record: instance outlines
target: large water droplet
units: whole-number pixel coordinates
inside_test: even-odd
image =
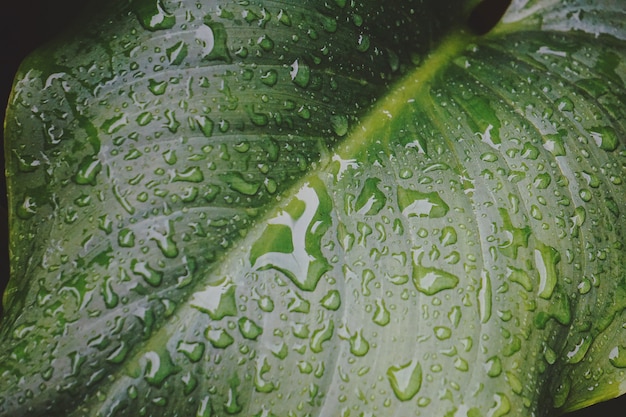
[[[322,327],[314,331],[310,341],[310,346],[311,350],[315,353],[320,353],[323,348],[322,344],[332,338],[334,331],[334,324],[333,320],[328,320]]]
[[[158,286],[162,283],[163,274],[162,272],[154,269],[145,261],[131,260],[131,270],[136,274],[141,276],[146,282],[152,286]]]
[[[360,331],[354,333],[349,339],[350,345],[350,350],[353,355],[358,356],[365,356],[369,351],[370,345],[368,341],[364,338],[362,334],[362,330],[358,330]]]
[[[159,352],[151,351],[145,354],[144,358],[146,362],[144,370],[144,377],[148,383],[159,388],[166,378],[180,370],[174,365],[168,351]]]
[[[74,177],[74,181],[78,184],[83,185],[96,185],[96,178],[102,168],[101,161],[95,156],[89,156],[85,157],[79,165],[77,173]]]
[[[377,325],[382,326],[386,326],[390,321],[390,313],[385,304],[384,299],[376,299],[376,308],[374,314],[373,320]]]
[[[387,199],[384,193],[377,187],[380,182],[380,179],[376,178],[367,178],[361,192],[357,198],[355,204],[355,209],[359,214],[372,215],[378,214],[386,204]]]
[[[224,349],[234,343],[234,338],[225,330],[221,328],[208,328],[205,333],[205,337],[210,342],[213,347],[220,349]]]
[[[213,22],[207,17],[204,24],[199,27],[195,33],[196,43],[202,47],[204,60],[219,60],[228,63],[232,62],[227,44],[227,32],[224,25],[221,23]]]
[[[402,401],[407,401],[412,399],[420,390],[422,383],[422,369],[420,363],[414,360],[405,364],[397,366],[391,366],[387,371],[387,376],[391,386],[397,398]]]
[[[445,216],[449,212],[449,207],[436,192],[424,193],[419,191],[398,187],[397,199],[398,206],[405,217],[421,217],[440,218]]]
[[[240,332],[245,339],[255,340],[263,333],[263,329],[252,320],[246,317],[241,317],[238,321],[238,325]]]
[[[417,263],[413,262],[413,268],[412,277],[415,287],[421,292],[428,295],[433,295],[444,290],[455,288],[459,281],[459,278],[455,275],[435,267],[426,267],[421,264],[421,258],[423,254],[420,254],[420,257]]]
[[[227,276],[218,282],[208,285],[204,290],[194,293],[190,302],[191,306],[199,310],[208,314],[213,320],[219,320],[227,316],[235,316],[237,313],[237,308],[235,296],[236,291],[236,287],[232,281]]]
[[[303,186],[286,207],[275,217],[267,221],[267,225],[260,238],[253,245],[250,254],[250,262],[256,270],[274,269],[284,274],[301,289],[307,291],[313,291],[324,273],[330,269],[329,263],[321,252],[321,239],[323,235],[330,226],[329,214],[332,204],[322,182],[316,179]]]
[[[245,179],[240,172],[232,172],[228,173],[220,174],[219,176],[231,189],[240,193],[248,196],[252,196],[256,194],[259,190],[261,186],[261,183],[255,183]]]
[[[534,253],[535,267],[537,268],[539,276],[539,283],[538,294],[541,298],[548,299],[551,297],[558,281],[558,275],[556,265],[561,261],[560,253],[554,248],[541,243],[537,243]]]
[[[309,83],[311,75],[311,71],[310,68],[303,59],[296,59],[292,64],[290,73],[292,81],[297,85],[303,88],[307,87]]]

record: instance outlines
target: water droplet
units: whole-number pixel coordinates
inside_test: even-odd
[[[158,286],[162,283],[163,273],[154,269],[146,262],[140,261],[133,259],[131,262],[131,270],[136,274],[141,276],[146,282],[152,286]]]
[[[168,110],[165,110],[165,116],[167,120],[167,122],[166,126],[171,133],[175,133],[177,132],[179,127],[180,127],[180,123],[176,118],[175,112],[170,109],[166,109]]]
[[[335,290],[330,290],[321,300],[321,305],[326,309],[334,311],[338,310],[341,304],[341,300],[339,291]]]
[[[133,0],[132,3],[133,10],[142,26],[146,29],[152,31],[172,28],[176,22],[176,18],[165,10],[161,0]]]
[[[320,353],[323,349],[322,344],[332,338],[334,331],[334,324],[333,320],[328,320],[322,327],[314,331],[310,341],[310,346],[311,350],[315,353]]]
[[[158,96],[165,94],[168,85],[167,81],[158,81],[153,79],[149,79],[148,82],[148,89],[153,95]]]
[[[289,290],[289,294],[287,296],[289,302],[287,307],[290,312],[308,313],[310,310],[310,303],[299,295],[295,291]]]
[[[195,167],[190,167],[181,172],[177,170],[171,171],[171,182],[181,182],[200,183],[204,181],[204,176],[202,171],[200,167],[194,166]]]
[[[460,370],[458,371],[466,372],[469,370],[469,366],[468,362],[464,359],[460,357],[459,357],[455,359],[454,364],[455,369]]]
[[[398,205],[402,213],[407,217],[421,217],[440,218],[445,216],[449,210],[449,206],[441,198],[438,193],[434,192],[428,193],[424,193],[417,191],[398,187],[397,200]]]
[[[195,417],[212,417],[213,415],[212,405],[211,404],[210,397],[207,395],[201,400],[196,413]]]
[[[509,414],[511,408],[510,401],[506,395],[502,393],[495,393],[493,396],[494,406],[490,408],[487,415],[490,417],[501,417]]]
[[[154,240],[161,251],[166,258],[176,258],[179,252],[177,246],[172,237],[173,233],[173,228],[170,223],[168,225],[166,234],[157,233],[157,232],[151,234],[151,239]]]
[[[149,384],[158,387],[160,387],[167,377],[179,371],[179,368],[175,366],[168,352],[164,351],[160,352],[151,351],[144,354],[144,360],[146,361],[144,371],[144,377]]]
[[[566,97],[562,97],[558,99],[557,99],[555,103],[558,110],[562,111],[566,111],[570,112],[574,110],[574,105],[571,99],[570,99]]]
[[[166,55],[171,66],[172,65],[177,65],[181,64],[184,59],[187,55],[188,51],[188,44],[181,40],[175,44],[170,47],[166,49]]]
[[[250,319],[246,317],[241,317],[238,321],[238,325],[240,332],[244,338],[251,340],[255,340],[263,333],[263,329]]]
[[[374,323],[380,326],[386,326],[390,321],[390,313],[385,304],[384,299],[376,299],[376,308],[373,319]]]
[[[74,178],[75,182],[80,185],[96,185],[96,178],[102,168],[101,161],[95,156],[88,156],[83,159],[79,165],[78,170]]]
[[[358,38],[357,43],[357,50],[360,52],[364,52],[368,50],[371,42],[369,36],[365,34],[361,34]]]
[[[407,401],[412,399],[420,390],[422,383],[422,369],[420,363],[414,360],[405,364],[397,366],[391,366],[387,371],[387,376],[391,386],[397,398],[402,401]]]
[[[112,284],[113,278],[109,277],[102,282],[101,292],[105,303],[106,308],[115,308],[119,301],[119,296],[113,291]]]
[[[570,351],[566,353],[566,362],[570,364],[574,364],[578,363],[583,360],[588,351],[592,344],[594,339],[589,335],[585,335],[578,341]]]
[[[122,341],[118,347],[112,351],[106,359],[107,362],[115,364],[119,364],[123,362],[127,355],[130,350],[127,344]]]
[[[455,288],[459,281],[459,278],[455,275],[440,269],[432,267],[426,267],[421,264],[421,258],[423,254],[420,254],[420,258],[417,263],[413,262],[412,280],[417,290],[427,295],[433,295],[444,290]]]
[[[32,218],[36,214],[37,206],[36,202],[34,198],[30,196],[24,196],[21,203],[17,206],[16,211],[17,216],[21,219],[26,220]]]
[[[204,59],[211,60],[217,60],[229,63],[232,61],[227,44],[227,32],[223,24],[211,21],[210,17],[206,17],[203,25],[200,26],[195,33],[196,43],[202,47]]]
[[[205,347],[204,343],[196,342],[191,342],[179,341],[177,347],[177,351],[182,353],[192,362],[198,362],[202,357],[205,351]]]
[[[592,128],[590,132],[591,137],[595,142],[597,146],[603,150],[611,152],[616,150],[620,143],[616,133],[611,127],[605,126],[600,126]]]
[[[262,83],[268,86],[275,86],[278,81],[278,74],[275,70],[271,69],[272,70],[269,70],[264,74],[260,77]]]
[[[205,337],[210,342],[212,346],[218,349],[224,349],[234,343],[234,338],[225,330],[221,328],[208,328],[205,333]]]
[[[321,239],[323,235],[330,226],[330,212],[332,205],[330,198],[320,180],[316,179],[304,185],[285,208],[275,217],[269,220],[260,238],[253,245],[250,254],[250,262],[256,270],[274,269],[284,274],[296,285],[301,289],[307,291],[313,291],[324,273],[330,269],[329,263],[321,252]]]
[[[556,265],[559,263],[561,258],[559,252],[554,248],[539,242],[536,246],[534,253],[535,266],[538,271],[539,277],[539,283],[538,294],[541,298],[550,299],[558,281],[558,277]]]
[[[259,297],[257,301],[259,307],[262,311],[267,312],[272,312],[274,309],[274,304],[273,300],[269,297],[264,295],[264,296]]]
[[[368,341],[364,338],[362,334],[362,330],[360,330],[349,338],[350,346],[350,350],[353,355],[361,357],[366,355],[369,351],[370,346]]]
[[[546,189],[550,184],[552,179],[551,176],[547,173],[539,173],[535,178],[533,182],[534,186],[538,189]]]
[[[448,246],[453,245],[457,243],[457,233],[453,226],[446,226],[441,230],[440,243],[444,246]]]
[[[227,276],[218,282],[207,286],[204,290],[194,293],[190,302],[191,306],[209,315],[214,320],[219,320],[227,316],[235,316],[237,313],[237,308],[235,296],[236,291],[236,287]]]
[[[344,115],[332,115],[330,119],[332,131],[338,136],[343,137],[348,133],[349,129],[349,125],[348,118]]]
[[[227,414],[238,414],[243,410],[243,406],[239,402],[239,393],[237,389],[240,383],[240,381],[236,373],[229,381],[229,388],[226,401],[224,404],[224,409]]]
[[[162,155],[165,162],[169,165],[175,165],[177,161],[176,151],[171,149],[166,151],[162,153]]]
[[[258,359],[256,363],[256,369],[254,381],[255,390],[262,393],[268,393],[277,388],[272,382],[269,382],[264,379],[264,375],[270,371],[271,369],[267,361],[267,358],[263,357]]]
[[[385,194],[377,187],[381,180],[377,178],[367,178],[361,192],[357,198],[355,204],[355,209],[358,214],[371,215],[375,215],[379,213],[385,205],[387,201]]]
[[[119,231],[118,236],[118,243],[120,247],[129,248],[133,247],[135,244],[135,234],[129,229],[123,229]]]
[[[208,138],[212,137],[214,127],[214,123],[209,117],[205,116],[197,116],[196,115],[195,120],[203,135]]]
[[[434,329],[435,336],[440,340],[446,340],[450,338],[452,334],[452,333],[451,329],[445,326],[436,326]]]
[[[492,288],[491,279],[490,275],[488,271],[483,270],[481,274],[481,280],[480,285],[478,290],[478,294],[477,298],[479,310],[479,314],[482,323],[486,323],[491,316],[492,308]]]
[[[270,52],[274,47],[274,42],[269,36],[265,35],[262,35],[257,41],[257,43],[262,50],[266,52]]]
[[[491,377],[495,377],[499,376],[502,372],[502,364],[500,358],[497,356],[491,356],[486,362],[484,366],[484,368],[487,373],[487,375]]]
[[[626,346],[619,345],[614,347],[609,354],[609,360],[612,365],[618,368],[626,368]]]
[[[245,195],[249,196],[253,196],[260,190],[261,184],[248,181],[243,177],[241,173],[237,172],[233,172],[229,173],[220,174],[219,176],[231,189]]]
[[[308,85],[310,80],[311,74],[310,68],[302,58],[295,60],[292,64],[290,73],[292,81],[297,85],[305,89]]]

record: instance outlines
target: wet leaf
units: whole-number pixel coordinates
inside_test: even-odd
[[[6,119],[8,182],[11,216],[11,275],[0,332],[0,416],[240,415],[245,416],[355,415],[553,416],[625,393],[626,354],[624,269],[626,132],[626,32],[621,5],[611,1],[515,1],[490,32],[475,27],[477,1],[315,2],[134,1],[93,6],[78,27],[26,59],[16,80]]]

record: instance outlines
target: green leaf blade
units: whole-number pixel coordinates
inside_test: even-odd
[[[52,250],[36,249],[29,269],[37,271],[37,258],[48,261],[47,278],[29,281],[17,301],[39,307],[20,316],[16,300],[4,325],[4,338],[12,344],[1,366],[10,386],[20,372],[32,373],[26,384],[64,380],[60,395],[45,389],[27,407],[45,414],[48,407],[72,415],[190,414],[291,415],[408,414],[417,410],[436,415],[551,415],[623,393],[623,267],[622,169],[624,154],[624,52],[620,27],[595,19],[581,33],[576,23],[551,24],[573,5],[528,3],[541,12],[517,22],[515,5],[500,27],[482,39],[456,32],[444,37],[436,49],[383,96],[387,82],[364,84],[347,74],[370,74],[356,57],[337,92],[368,84],[372,88],[357,95],[367,101],[383,95],[365,116],[356,107],[347,119],[332,118],[353,96],[338,96],[327,102],[313,88],[316,69],[324,77],[346,68],[278,59],[269,51],[285,39],[273,32],[253,43],[260,65],[233,70],[234,47],[214,55],[217,84],[188,69],[207,92],[197,103],[217,103],[217,111],[183,118],[184,111],[157,117],[144,115],[148,97],[181,103],[190,88],[171,87],[170,80],[150,78],[129,116],[77,117],[84,145],[47,169],[56,198],[40,199],[30,210],[56,200],[48,219],[35,216],[22,230],[48,224],[57,247],[80,248],[75,257],[50,264]],[[250,32],[272,24],[266,9],[241,11]],[[265,91],[269,70],[276,70],[280,101],[257,101],[256,90]],[[164,54],[171,66],[180,66],[192,52],[173,45]],[[81,218],[67,201],[80,207],[96,200],[108,209]],[[270,117],[287,96],[294,125]],[[100,171],[92,161],[112,144],[125,151],[103,157]],[[228,128],[244,124],[242,133],[232,134],[215,113],[233,115]],[[85,184],[70,185],[72,168],[78,167]],[[263,175],[283,174],[272,188]],[[225,26],[237,13],[221,8]],[[95,180],[97,194],[78,193]],[[69,230],[100,232],[73,238]],[[297,101],[316,103],[322,110],[298,106]],[[21,407],[9,396],[0,407]],[[211,18],[208,26],[214,35],[222,31]],[[54,347],[40,348],[59,335],[64,335]],[[602,49],[593,33],[602,27]],[[55,150],[54,128],[46,146]],[[254,92],[239,96],[233,85]],[[354,129],[337,129],[339,119]],[[323,28],[333,30],[332,22],[321,20]],[[80,336],[88,343],[75,346]]]

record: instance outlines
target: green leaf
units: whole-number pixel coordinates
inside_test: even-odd
[[[477,2],[273,2],[177,2],[136,0],[94,9],[67,35],[28,58],[17,78],[5,121],[11,224],[11,280],[4,298],[6,309],[0,330],[0,415],[120,416],[125,415],[271,416],[428,415],[459,416],[558,415],[626,392],[626,286],[624,271],[626,132],[626,31],[620,6],[610,1],[515,1],[494,29],[479,37],[466,24]]]

